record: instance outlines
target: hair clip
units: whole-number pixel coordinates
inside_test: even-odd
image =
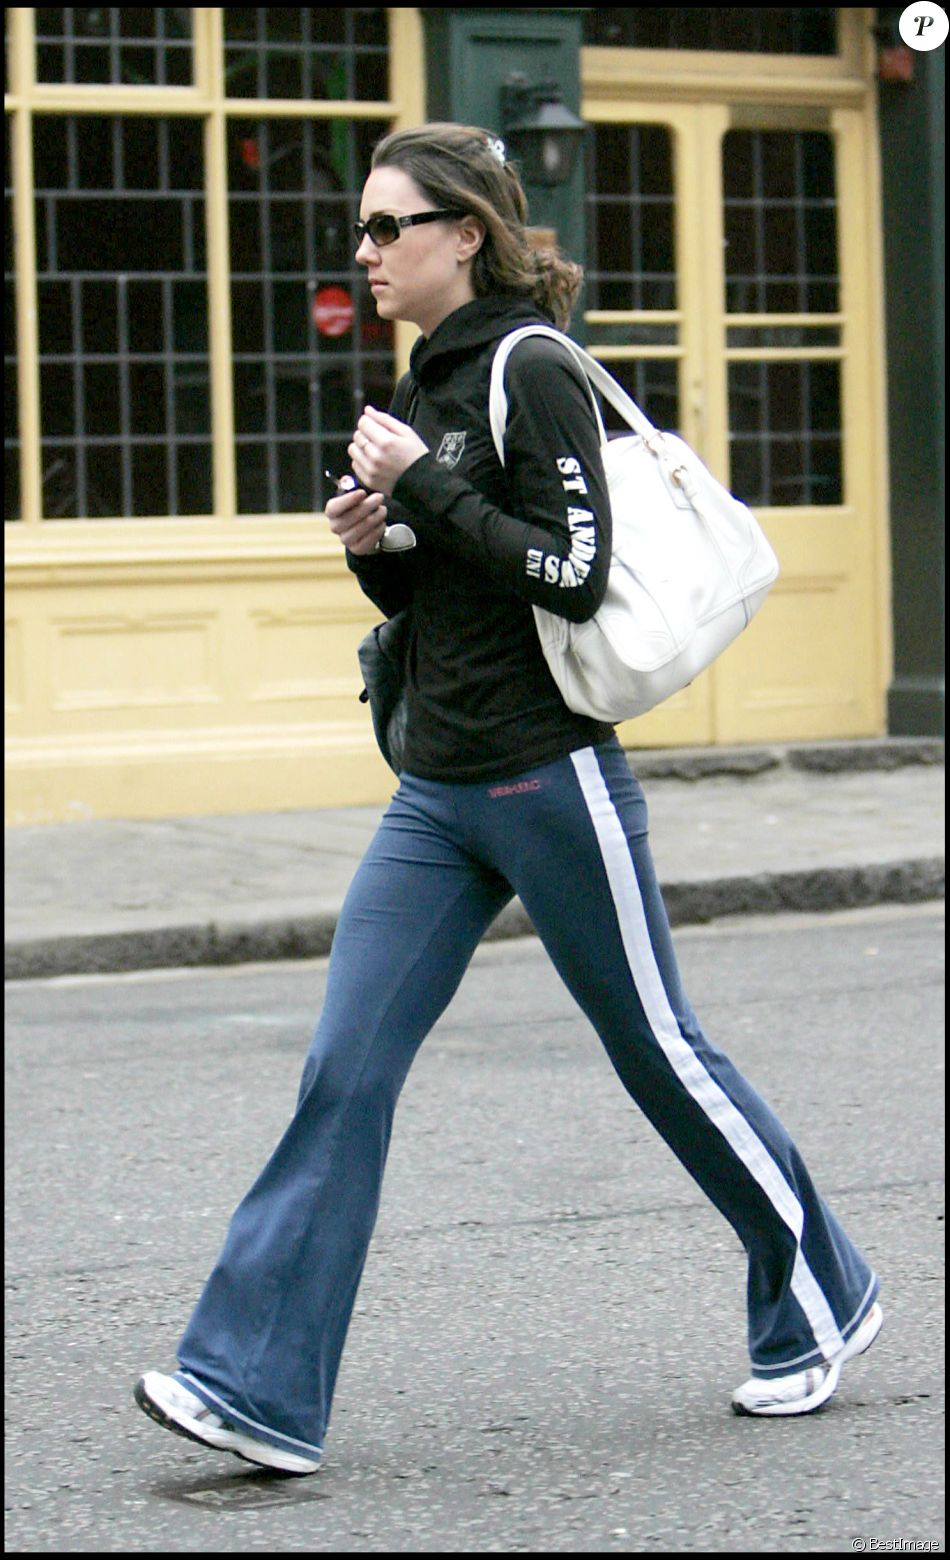
[[[506,163],[507,154],[505,145],[502,139],[495,137],[489,137],[486,143],[487,149],[500,165],[504,167]]]

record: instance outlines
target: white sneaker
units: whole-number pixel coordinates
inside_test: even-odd
[[[138,1382],[134,1390],[135,1400],[145,1413],[160,1425],[207,1446],[232,1453],[252,1463],[291,1474],[302,1475],[314,1473],[320,1466],[319,1462],[272,1445],[241,1430],[207,1407],[203,1401],[173,1377],[156,1372],[147,1372]]]
[[[786,1416],[807,1413],[816,1409],[829,1399],[837,1387],[843,1365],[866,1351],[875,1340],[883,1323],[883,1312],[880,1305],[875,1302],[842,1350],[829,1361],[801,1372],[771,1379],[752,1378],[734,1392],[732,1399],[733,1412],[741,1415]]]

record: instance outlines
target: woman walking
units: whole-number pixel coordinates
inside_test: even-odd
[[[610,554],[610,510],[595,421],[584,376],[558,341],[535,337],[518,344],[506,368],[509,415],[502,467],[488,425],[488,388],[493,352],[505,333],[532,322],[566,327],[581,280],[579,268],[527,242],[525,197],[500,141],[485,131],[452,124],[392,134],[378,145],[363,193],[357,251],[381,318],[410,320],[422,331],[389,412],[366,408],[349,450],[357,488],[330,500],[326,512],[362,588],[387,617],[412,607],[405,751],[399,787],[348,893],[332,948],[324,1008],[306,1061],[295,1114],[274,1153],[232,1218],[224,1248],[179,1344],[177,1373],[147,1372],[135,1389],[140,1406],[166,1428],[265,1466],[303,1475],[319,1467],[344,1340],[373,1229],[396,1102],[417,1049],[451,999],[485,931],[512,894],[518,894],[556,968],[598,1034],[623,1085],[741,1239],[747,1254],[750,1379],[731,1396],[737,1413],[792,1415],[814,1411],[834,1393],[843,1365],[871,1345],[882,1323],[875,1275],[828,1209],[782,1124],[704,1033],[683,991],[649,849],[645,801],[612,729],[568,710],[548,670],[534,626],[533,605],[578,623],[591,619],[603,597]],[[417,545],[400,552],[379,548],[388,522],[409,523]]]

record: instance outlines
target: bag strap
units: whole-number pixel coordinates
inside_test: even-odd
[[[504,370],[512,350],[524,339],[531,336],[548,337],[558,342],[568,350],[588,381],[588,387],[595,387],[634,431],[646,438],[656,432],[654,426],[624,389],[600,363],[563,333],[545,325],[530,325],[508,333],[499,343],[493,359],[489,398],[489,416],[492,434],[499,460],[504,464],[504,438],[508,409],[508,400],[504,382]],[[592,389],[591,398],[602,447],[608,442],[599,407]]]

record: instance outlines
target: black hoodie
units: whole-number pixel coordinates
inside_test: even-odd
[[[568,711],[541,652],[532,609],[534,604],[575,623],[591,619],[604,597],[610,554],[611,510],[587,381],[566,350],[550,339],[532,338],[517,346],[505,370],[509,406],[503,467],[494,448],[488,414],[490,372],[497,341],[525,323],[551,324],[531,305],[513,298],[477,299],[454,312],[412,350],[409,373],[398,382],[390,412],[414,428],[430,449],[401,476],[387,505],[390,520],[411,523],[419,544],[409,553],[346,556],[365,593],[389,616],[411,603],[414,617],[408,672],[409,710],[405,770],[437,781],[468,782],[509,777],[610,737],[613,728]]]

